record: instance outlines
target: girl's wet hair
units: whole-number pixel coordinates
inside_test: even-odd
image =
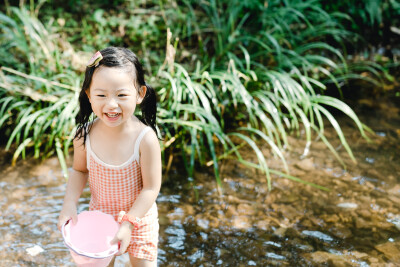
[[[135,54],[128,49],[120,47],[109,47],[100,51],[103,58],[98,65],[86,68],[85,77],[79,97],[79,102],[80,110],[76,117],[77,130],[74,138],[81,139],[83,136],[85,145],[86,140],[86,136],[89,132],[91,128],[90,118],[93,111],[86,92],[89,89],[95,69],[102,66],[109,67],[115,67],[132,69],[132,74],[134,78],[135,87],[138,89],[143,86],[147,86],[146,94],[140,106],[142,113],[142,115],[137,118],[145,124],[151,127],[157,135],[156,124],[156,114],[157,110],[156,95],[154,89],[145,82],[144,77],[144,70],[139,60]]]

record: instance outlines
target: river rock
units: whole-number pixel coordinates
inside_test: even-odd
[[[227,217],[230,217],[238,215],[238,214],[235,207],[231,205],[230,205],[226,208],[226,212],[225,213]]]
[[[246,204],[239,204],[237,207],[237,212],[242,215],[254,215],[255,213],[256,212],[254,207],[250,205]]]
[[[375,246],[376,249],[385,255],[385,257],[386,257],[393,262],[400,263],[400,241],[396,242],[388,242],[381,244]]]
[[[322,216],[321,214],[321,219],[322,219],[327,223],[335,223],[339,222],[340,218],[335,214],[323,214]]]
[[[354,219],[356,220],[355,221],[356,227],[360,229],[365,228],[370,228],[374,227],[374,224],[372,222],[368,221],[365,220],[359,217]]]
[[[315,169],[314,165],[313,158],[306,158],[296,163],[295,166],[302,170],[306,171],[310,171]]]
[[[355,209],[359,206],[358,205],[357,203],[346,202],[341,203],[337,204],[338,207],[345,209]]]
[[[386,191],[390,194],[395,195],[396,195],[400,196],[400,185],[398,184],[396,184],[396,185]]]
[[[259,220],[258,222],[257,220],[256,227],[263,230],[264,230],[264,231],[269,229],[270,223],[270,221],[268,220]]]
[[[276,235],[280,237],[284,237],[287,230],[287,228],[281,227],[279,228],[274,231],[274,235]]]
[[[245,216],[238,216],[232,220],[232,226],[238,229],[246,229],[251,227],[251,225],[248,218]]]
[[[352,251],[354,252],[351,252],[351,256],[352,254],[356,259],[360,260],[364,260],[368,259],[369,255],[368,257],[368,254],[356,251]]]
[[[371,217],[371,212],[369,210],[365,209],[359,209],[358,211],[357,209],[357,214],[358,214],[364,218],[367,219]]]
[[[329,266],[342,267],[347,267],[354,266],[350,257],[346,255],[339,255],[333,254],[326,252],[320,251],[316,251],[318,252],[304,254],[306,255],[303,256],[308,260],[312,267],[313,266],[322,266],[328,264]]]
[[[330,232],[336,237],[339,238],[344,239],[348,238],[352,236],[352,233],[350,229],[342,226],[338,226],[333,228],[332,228]]]

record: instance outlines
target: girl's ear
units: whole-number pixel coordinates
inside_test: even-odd
[[[90,100],[90,90],[88,89],[86,89],[85,92],[88,98],[88,99],[90,103],[91,98]]]
[[[138,91],[137,100],[137,104],[141,104],[145,96],[147,91],[147,87],[145,86],[141,86],[139,90]]]

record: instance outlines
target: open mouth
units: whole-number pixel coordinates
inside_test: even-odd
[[[105,113],[107,117],[114,118],[118,117],[120,114],[121,113]]]

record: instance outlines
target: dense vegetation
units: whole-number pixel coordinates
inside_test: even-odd
[[[71,0],[60,3],[54,0],[28,3],[7,1],[0,14],[0,122],[1,136],[7,140],[6,149],[15,148],[13,162],[29,153],[33,153],[34,157],[48,156],[56,152],[65,171],[65,159],[71,146],[77,110],[77,98],[86,61],[96,51],[111,45],[128,47],[137,53],[146,67],[148,83],[157,89],[159,100],[158,124],[162,140],[163,159],[168,170],[176,157],[183,162],[190,178],[196,166],[213,166],[217,183],[220,184],[218,161],[222,158],[234,158],[246,165],[263,170],[270,186],[270,172],[292,179],[281,150],[290,149],[286,136],[304,131],[307,144],[304,151],[306,155],[314,138],[322,139],[338,161],[344,164],[324,134],[324,127],[328,122],[334,127],[341,142],[353,160],[353,156],[339,125],[332,114],[332,110],[340,110],[352,119],[364,137],[367,128],[348,105],[339,99],[325,95],[325,89],[335,87],[339,92],[350,79],[361,79],[378,85],[390,77],[385,66],[372,61],[349,61],[348,50],[357,51],[351,45],[356,39],[361,47],[360,35],[351,30],[369,29],[373,31],[377,20],[394,23],[400,9],[397,1],[377,1],[378,7],[351,14],[355,10],[350,2],[324,4],[318,0],[229,1],[225,0],[195,1],[85,1]],[[286,173],[269,169],[260,146],[268,143],[273,154],[280,158]],[[257,155],[258,163],[251,162],[241,155],[238,148],[248,144]],[[353,20],[358,15],[362,20]]]

